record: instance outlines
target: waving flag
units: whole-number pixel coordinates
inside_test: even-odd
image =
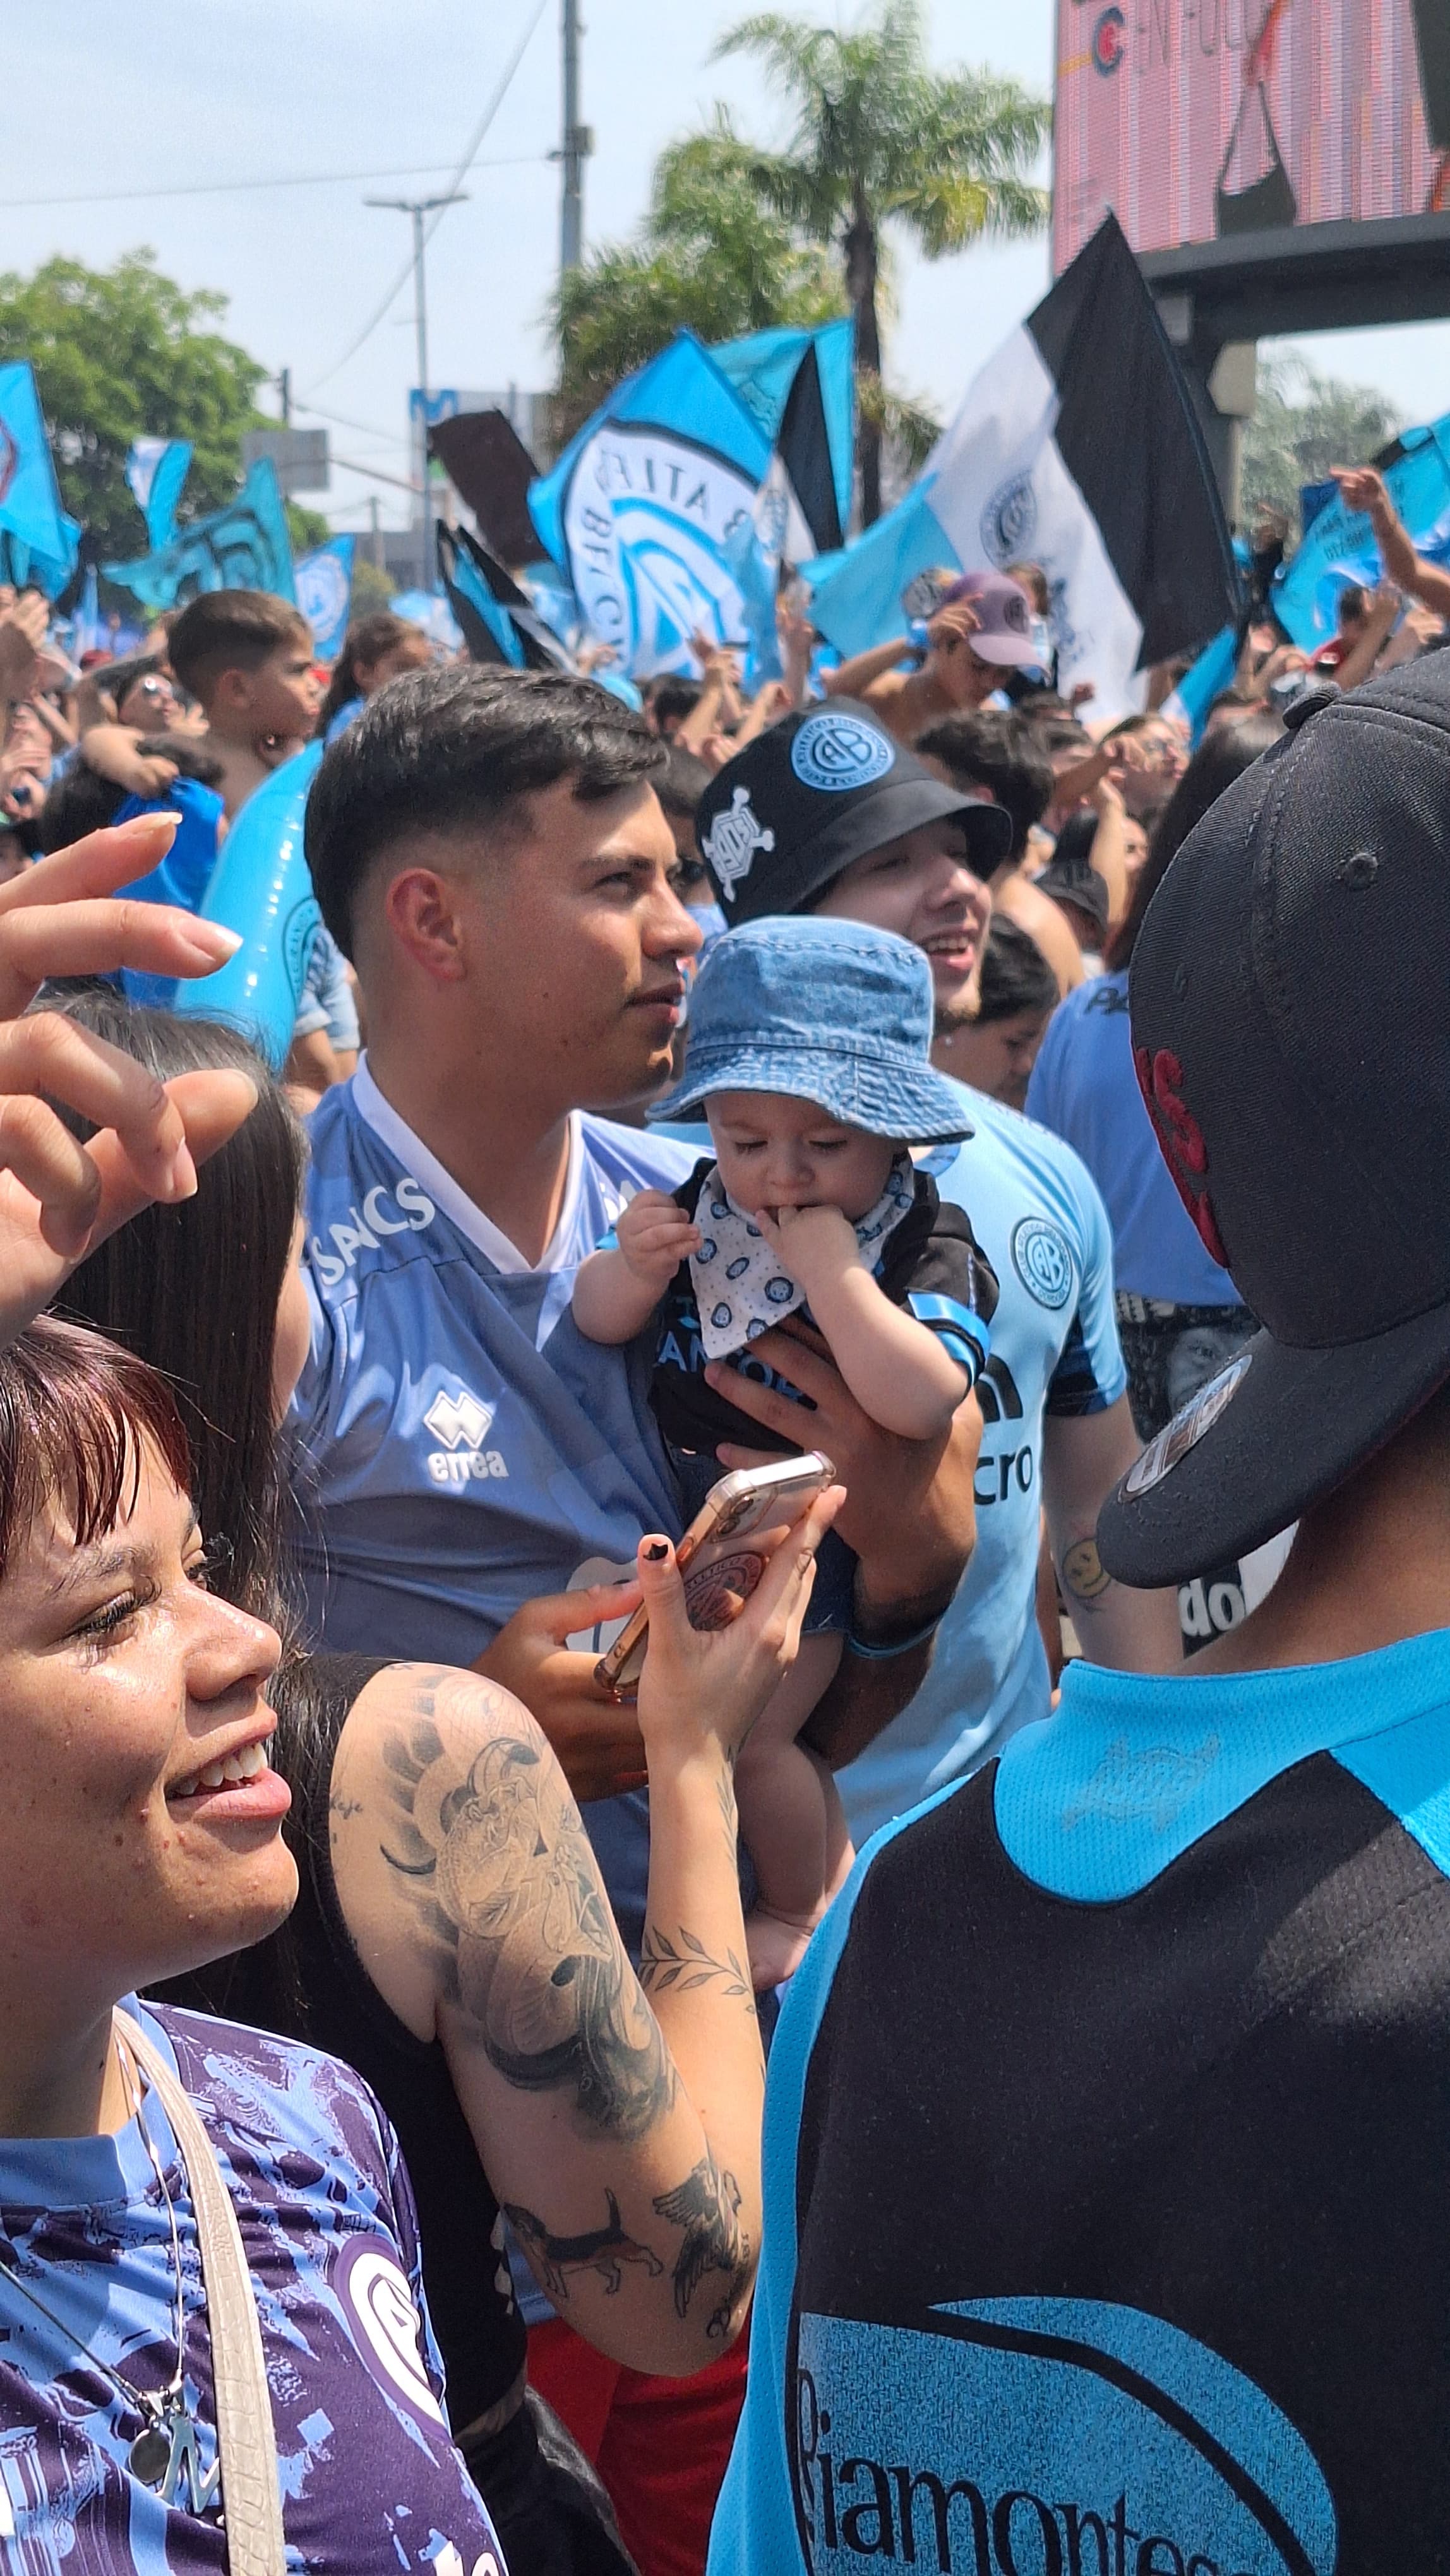
[[[297,605],[312,627],[315,650],[321,659],[332,660],[341,652],[349,620],[355,537],[349,534],[336,537],[298,560],[294,569]]]
[[[146,520],[148,540],[153,552],[168,546],[176,532],[176,514],[194,450],[190,441],[145,437],[135,441],[128,454],[125,471],[128,484]]]
[[[730,379],[771,443],[773,454],[755,509],[764,554],[798,563],[841,547],[850,512],[854,440],[854,323],[849,317],[810,330],[780,326],[712,347],[710,354]]]
[[[75,569],[81,529],[62,509],[47,434],[31,367],[25,360],[0,365],[0,579],[19,587],[36,586],[52,599],[67,585]]]
[[[1348,511],[1336,489],[1314,514],[1296,553],[1276,579],[1270,604],[1298,648],[1311,653],[1336,634],[1338,594],[1351,582],[1373,588],[1384,576],[1380,553],[1367,515]],[[1449,413],[1427,426],[1406,431],[1376,458],[1397,512],[1418,551],[1438,561],[1450,550],[1450,417]]]
[[[474,662],[501,662],[515,668],[573,668],[569,650],[537,610],[529,594],[465,528],[452,529],[440,524],[437,531],[438,561],[446,595]]]
[[[1046,572],[1062,689],[1089,680],[1097,693],[1094,713],[1117,714],[1140,698],[1134,675],[1182,650],[1202,644],[1237,615],[1240,589],[1227,526],[1187,387],[1122,231],[1111,213],[1041,303],[980,371],[917,482],[897,507],[844,553],[809,570],[815,623],[844,656],[886,641],[905,628],[902,592],[917,575],[944,565],[966,570],[1030,559]]]
[[[694,336],[682,332],[668,348],[615,392],[578,434],[550,474],[532,487],[529,506],[545,550],[568,577],[592,631],[615,648],[621,669],[636,677],[694,668],[690,637],[698,631],[717,644],[743,643],[747,619],[727,550],[731,535],[751,514],[770,461],[771,442],[726,374]]]
[[[165,546],[138,560],[103,565],[105,577],[132,590],[145,607],[157,613],[206,591],[232,587],[271,591],[295,603],[296,596],[292,555],[282,498],[273,463],[264,457],[253,465],[235,502],[185,528]]]

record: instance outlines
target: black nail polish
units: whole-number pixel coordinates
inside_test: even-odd
[[[644,1552],[647,1559],[652,1562],[659,1562],[665,1559],[669,1552],[667,1543],[662,1541],[650,1542]]]

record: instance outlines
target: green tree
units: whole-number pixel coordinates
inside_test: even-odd
[[[1374,389],[1322,376],[1295,354],[1259,358],[1255,412],[1245,428],[1242,482],[1246,516],[1263,506],[1284,512],[1297,529],[1300,486],[1326,478],[1332,466],[1365,463],[1394,436],[1403,423],[1387,399]]]
[[[700,139],[702,151],[741,156],[737,166],[762,202],[803,237],[837,254],[856,327],[863,517],[869,525],[881,512],[881,441],[888,416],[880,394],[882,235],[887,224],[904,226],[931,260],[960,249],[981,236],[1019,237],[1040,231],[1047,220],[1048,196],[1028,177],[1048,135],[1051,109],[1013,80],[967,71],[936,73],[926,60],[920,0],[881,0],[849,33],[770,10],[747,17],[721,40],[716,54],[753,56],[794,113],[793,131],[784,151],[744,150],[730,131]]]
[[[94,271],[69,258],[52,258],[28,277],[0,272],[0,362],[23,357],[31,362],[52,439],[63,503],[84,528],[85,561],[130,557],[145,550],[144,525],[124,478],[125,455],[136,436],[187,437],[195,450],[182,507],[182,520],[202,516],[235,496],[243,431],[266,423],[254,400],[266,370],[214,327],[226,309],[226,297],[210,291],[188,293],[158,272],[149,250],[124,255],[109,271]]]
[[[567,438],[623,376],[646,364],[683,327],[709,343],[780,323],[813,324],[844,312],[844,299],[825,255],[764,203],[747,173],[754,155],[736,140],[722,116],[711,133],[670,148],[657,164],[650,208],[636,242],[603,245],[564,277],[552,300],[549,318],[561,360],[559,437]]]

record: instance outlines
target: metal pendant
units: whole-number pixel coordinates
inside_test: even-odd
[[[133,2441],[128,2456],[128,2464],[132,2474],[149,2487],[159,2491],[166,2479],[172,2463],[175,2437],[158,2423],[152,2423]]]

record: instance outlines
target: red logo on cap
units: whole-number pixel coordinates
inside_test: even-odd
[[[1157,1130],[1178,1191],[1210,1256],[1223,1267],[1229,1266],[1205,1183],[1208,1167],[1208,1148],[1197,1120],[1182,1096],[1183,1069],[1180,1060],[1169,1050],[1160,1050],[1150,1057],[1147,1047],[1134,1048],[1135,1068],[1144,1100]]]

